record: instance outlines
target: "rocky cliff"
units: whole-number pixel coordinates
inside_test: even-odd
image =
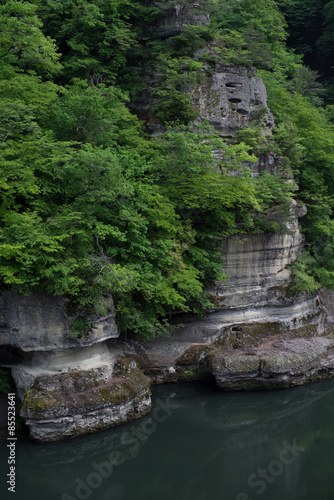
[[[71,334],[70,321],[65,298],[36,294],[21,296],[5,291],[0,295],[0,364],[11,368],[19,396],[23,403],[21,414],[29,426],[32,437],[37,440],[50,441],[76,436],[122,423],[142,416],[151,409],[149,383],[185,381],[207,378],[214,380],[220,389],[274,388],[291,386],[330,376],[334,373],[334,340],[329,334],[332,328],[331,295],[322,298],[304,293],[292,293],[289,267],[305,248],[298,218],[305,215],[305,208],[295,203],[290,207],[291,217],[286,234],[259,234],[230,236],[221,242],[221,266],[228,280],[214,283],[210,292],[215,308],[203,317],[185,317],[179,320],[171,337],[148,342],[119,339],[112,303],[107,316],[88,318],[89,328],[85,333],[76,337]],[[199,111],[198,122],[206,120],[224,137],[234,137],[241,128],[248,127],[255,115],[261,116],[263,135],[270,135],[275,124],[267,105],[266,90],[255,69],[217,64],[214,69],[193,92],[193,104]],[[160,28],[207,21],[203,13],[197,15],[195,2],[191,11],[183,12],[180,8],[166,14]],[[269,154],[248,165],[254,176],[280,174],[280,159],[273,154]],[[288,181],[294,182],[290,173]]]
[[[29,427],[31,436],[38,441],[52,441],[88,433],[132,420],[146,414],[151,408],[149,381],[139,369],[133,360],[123,358],[120,349],[109,349],[108,341],[117,338],[119,334],[115,321],[115,314],[111,303],[109,314],[103,317],[89,318],[90,327],[85,333],[74,338],[71,334],[71,318],[67,312],[66,301],[63,297],[33,293],[29,296],[18,295],[11,292],[3,292],[1,296],[0,364],[11,369],[19,397],[23,403],[21,414]]]
[[[168,0],[162,0],[159,5],[162,10],[161,16],[158,22],[158,26],[162,36],[169,36],[180,31],[184,25],[207,25],[210,21],[210,15],[201,8],[200,4],[196,2],[191,2],[184,4],[169,5]],[[157,6],[157,2],[153,1],[149,3],[153,6]]]
[[[193,380],[213,375],[219,388],[231,389],[287,387],[332,375],[334,367],[333,340],[330,334],[332,328],[326,319],[326,313],[320,303],[319,297],[313,294],[293,293],[290,266],[303,251],[305,244],[298,219],[306,214],[306,208],[294,201],[290,208],[291,219],[284,233],[234,235],[222,241],[221,253],[222,269],[228,277],[227,281],[216,282],[210,292],[215,309],[199,319],[184,317],[177,326],[176,332],[169,338],[143,344],[129,342],[122,348],[137,360],[145,373],[155,382]],[[207,120],[224,138],[236,135],[240,129],[250,126],[254,114],[261,112],[263,135],[270,135],[274,127],[274,120],[267,105],[265,87],[253,68],[216,65],[215,71],[200,84],[192,96],[200,113],[198,121]],[[279,158],[272,153],[246,165],[255,178],[265,173],[272,175],[281,175],[287,182],[294,183],[292,173],[283,171]]]
[[[260,113],[263,123],[263,133],[266,135],[271,133],[274,127],[274,119],[267,105],[267,97],[265,87],[261,79],[256,76],[256,69],[234,66],[223,65],[216,63],[213,74],[205,78],[194,94],[194,104],[199,110],[199,121],[203,120],[209,122],[224,137],[230,137],[237,134],[240,129],[250,126],[250,122]]]

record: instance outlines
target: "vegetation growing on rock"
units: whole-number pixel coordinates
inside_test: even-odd
[[[97,410],[101,408],[118,405],[138,397],[141,393],[150,395],[149,382],[133,361],[120,360],[118,368],[118,374],[106,380],[100,370],[73,370],[69,372],[51,376],[42,376],[36,379],[27,392],[22,409],[22,415],[27,418],[42,419],[63,417],[69,415],[84,414],[89,411]],[[122,363],[122,369],[119,368]]]
[[[286,182],[275,176],[254,178],[241,168],[242,161],[256,159],[252,154],[272,152],[285,157],[286,170],[292,169],[300,188],[298,196],[309,207],[304,226],[310,251],[295,269],[298,289],[314,290],[322,284],[334,287],[333,213],[334,179],[334,149],[333,112],[330,98],[323,104],[314,73],[302,65],[302,57],[290,51],[285,45],[288,31],[292,32],[294,43],[301,38],[293,34],[293,26],[301,25],[285,0],[199,0],[196,20],[211,10],[211,24],[180,24],[168,33],[161,29],[161,18],[178,4],[190,14],[192,1],[169,2],[58,0],[0,1],[1,52],[0,67],[0,162],[1,225],[0,258],[1,286],[25,293],[35,290],[67,295],[80,317],[92,310],[102,314],[108,307],[108,297],[113,296],[119,325],[123,331],[134,331],[148,337],[168,332],[170,316],[181,311],[201,313],[213,307],[206,290],[213,280],[222,278],[219,255],[221,238],[232,234],[286,230],[292,191]],[[267,88],[270,108],[276,119],[275,136],[265,138],[261,132],[263,109],[254,114],[251,128],[227,145],[211,128],[191,124],[198,114],[192,100],[193,88],[212,74],[216,63],[257,66]],[[319,42],[327,54],[330,41],[331,1],[326,1],[322,32]],[[144,125],[150,121],[166,133],[150,138]],[[217,163],[214,153],[217,149],[225,151],[223,159]],[[228,176],[227,165],[239,174]],[[292,0],[300,8],[301,1]]]

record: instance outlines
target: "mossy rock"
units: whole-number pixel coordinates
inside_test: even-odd
[[[268,322],[266,323],[243,323],[224,328],[220,336],[216,341],[216,345],[227,348],[239,348],[255,347],[261,344],[266,339],[280,334],[284,334],[288,331],[280,322]]]
[[[279,354],[261,358],[261,367],[263,371],[273,373],[284,373],[288,372],[293,371],[305,365],[309,362],[309,356],[306,354],[294,354],[284,355],[280,353]]]
[[[138,368],[136,362],[133,357],[130,357],[125,356],[118,358],[115,364],[114,369],[114,373],[117,374],[121,374],[128,373]]]
[[[258,356],[249,354],[243,354],[239,356],[231,356],[219,353],[214,351],[207,357],[208,369],[214,373],[244,373],[257,372],[259,369],[259,363],[260,361]]]
[[[191,365],[200,363],[204,361],[206,357],[208,350],[208,346],[206,345],[196,345],[189,348],[177,358],[176,363],[178,365]]]
[[[119,405],[134,398],[139,394],[150,394],[149,380],[136,366],[135,361],[131,360],[128,365],[123,364],[124,372],[106,380],[99,370],[73,370],[69,372],[48,376],[38,377],[30,387],[26,394],[21,413],[22,418],[43,419],[85,413],[109,406]],[[130,369],[133,362],[135,367]]]
[[[185,367],[175,366],[175,372],[166,377],[166,381],[171,382],[189,382],[204,381],[212,376],[208,370],[197,366]]]

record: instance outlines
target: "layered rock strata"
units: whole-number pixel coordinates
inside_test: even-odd
[[[133,420],[149,412],[151,408],[149,381],[138,368],[135,362],[121,357],[115,364],[114,371],[107,367],[89,371],[81,370],[72,370],[68,373],[63,373],[52,376],[38,376],[31,385],[25,398],[21,413],[30,429],[31,437],[40,441],[54,441],[63,438],[74,437],[103,429]]]
[[[326,378],[334,374],[334,338],[324,337],[312,337],[310,338],[298,338],[276,339],[265,342],[254,348],[231,352],[224,352],[220,349],[213,349],[207,357],[208,368],[214,376],[218,387],[225,390],[276,389],[297,386],[309,382]]]
[[[219,387],[224,389],[269,388],[288,387],[329,376],[333,373],[334,359],[329,350],[333,348],[332,327],[325,323],[326,313],[334,317],[329,311],[330,298],[326,295],[326,312],[323,305],[325,300],[308,293],[294,293],[291,287],[291,273],[288,268],[303,250],[305,243],[296,218],[290,225],[290,234],[237,235],[225,239],[222,249],[222,260],[228,280],[215,283],[210,292],[216,309],[201,318],[184,318],[177,326],[175,333],[170,338],[143,343],[129,342],[122,348],[137,361],[154,383],[201,379],[213,374]],[[216,367],[225,365],[230,358],[231,362],[225,371]],[[253,370],[247,369],[246,360],[253,363]],[[282,362],[283,376],[279,370],[279,362]],[[225,385],[221,382],[225,376],[227,381]],[[294,355],[294,349],[302,355]],[[262,370],[263,362],[267,368]],[[313,353],[310,359],[307,353]]]
[[[84,434],[116,425],[135,419],[145,414],[150,410],[151,404],[149,381],[138,368],[133,360],[127,361],[120,350],[114,349],[110,350],[107,342],[119,336],[112,303],[108,314],[103,317],[94,317],[88,318],[89,329],[76,338],[71,338],[70,331],[71,318],[67,314],[65,298],[33,293],[29,296],[23,296],[10,292],[3,292],[0,298],[1,308],[0,353],[1,365],[11,367],[19,398],[23,403],[21,414],[29,427],[31,436],[39,441],[52,441]]]
[[[202,337],[202,341],[182,341],[176,342],[172,339],[149,342],[141,346],[128,344],[124,349],[131,356],[136,359],[142,370],[154,383],[206,380],[214,382],[219,389],[227,390],[281,389],[300,385],[334,376],[334,334],[326,332],[321,336],[317,333],[317,324],[308,324],[302,329],[282,331],[280,323],[250,324],[239,327],[226,328],[210,342]]]
[[[66,300],[61,296],[54,296],[50,294],[40,294],[33,292],[26,296],[7,291],[3,291],[0,296],[0,331],[1,345],[16,347],[26,352],[31,351],[46,351],[88,346],[112,338],[117,338],[119,334],[115,322],[115,313],[111,304],[109,314],[102,317],[86,318],[91,325],[89,334],[82,337],[70,338],[70,318],[67,313],[66,306]]]

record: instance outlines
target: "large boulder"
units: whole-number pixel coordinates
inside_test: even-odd
[[[246,349],[236,349],[232,352],[224,350],[219,347],[212,350],[207,357],[208,368],[215,377],[217,386],[225,390],[276,389],[291,387],[326,378],[334,375],[334,337],[291,338],[284,340],[275,338],[269,341],[265,341],[259,346]]]
[[[29,426],[31,438],[40,441],[55,441],[90,433],[133,420],[149,412],[151,408],[151,402],[149,381],[138,368],[133,359],[119,358],[112,372],[106,367],[94,370],[74,370],[64,373],[37,377],[30,387],[26,394],[22,408],[21,415]]]

